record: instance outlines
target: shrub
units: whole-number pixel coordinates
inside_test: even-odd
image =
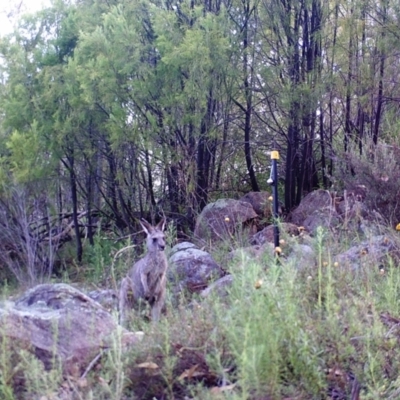
[[[62,227],[58,225],[57,218],[52,218],[48,199],[31,197],[27,190],[16,187],[11,187],[2,191],[0,198],[0,269],[7,269],[12,273],[19,283],[25,285],[30,285],[48,280],[52,274],[56,253],[60,242],[59,238]]]
[[[337,155],[337,159],[335,177],[338,182],[341,189],[353,190],[365,186],[365,202],[369,209],[373,209],[379,212],[386,221],[393,226],[400,222],[400,147],[383,143],[373,144],[371,140],[364,140],[362,155],[357,144],[350,146],[347,152],[342,152]]]

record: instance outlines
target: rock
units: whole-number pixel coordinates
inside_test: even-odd
[[[262,245],[256,245],[237,249],[229,253],[227,262],[230,262],[230,270],[235,270],[236,265],[242,266],[251,261],[256,262],[268,263],[268,260],[273,260],[275,256],[275,248],[272,242],[266,242]],[[292,263],[298,270],[308,267],[316,265],[316,257],[315,252],[312,246],[308,244],[297,243],[297,238],[288,244],[281,245],[282,252],[280,258],[286,263]]]
[[[251,238],[251,243],[254,244],[261,245],[267,242],[274,243],[274,225],[270,225],[258,232]],[[291,223],[282,223],[279,225],[281,233],[282,231],[291,236],[293,235],[298,236],[300,233],[299,228],[295,225]]]
[[[188,249],[197,249],[197,246],[194,244],[190,242],[185,241],[177,244],[170,250],[169,256],[172,257],[175,253],[187,250]]]
[[[378,220],[379,222],[367,219],[363,219],[359,222],[358,227],[358,232],[366,238],[370,239],[368,238],[375,236],[379,236],[383,234],[387,231],[387,227],[380,223],[381,221]]]
[[[194,232],[195,237],[205,244],[216,241],[231,240],[236,233],[242,231],[244,226],[250,225],[254,218],[258,217],[252,206],[249,202],[230,199],[221,199],[213,203],[208,204],[203,210],[197,219]]]
[[[295,243],[290,250],[286,260],[289,263],[293,264],[297,270],[302,270],[316,265],[316,255],[314,249],[310,246],[305,244],[301,244]]]
[[[306,219],[316,211],[320,210],[324,208],[332,212],[336,212],[334,207],[333,200],[330,193],[325,190],[317,190],[312,192],[311,192],[304,197],[297,208],[292,211],[289,217],[292,223],[298,226],[303,226]]]
[[[246,194],[239,199],[240,201],[247,202],[251,204],[255,212],[262,218],[268,218],[272,216],[272,203],[269,199],[271,195],[268,191],[262,191],[260,192],[250,192]]]
[[[304,227],[311,235],[315,234],[318,227],[321,226],[332,230],[340,225],[342,221],[340,216],[336,210],[333,198],[329,192],[325,190],[316,190],[305,196],[297,208],[290,215],[290,221],[296,225]]]
[[[339,214],[345,219],[350,219],[364,216],[367,214],[367,210],[365,204],[361,203],[362,202],[356,200],[352,197],[350,198],[345,198],[336,204],[336,209]]]
[[[232,286],[233,280],[233,276],[231,275],[226,275],[214,282],[208,287],[202,291],[201,291],[200,295],[203,297],[207,297],[211,294],[216,294],[220,297],[225,297],[228,293],[228,289]]]
[[[378,268],[381,264],[385,265],[387,263],[388,257],[398,257],[398,250],[394,242],[386,236],[380,235],[381,236],[376,236],[362,242],[358,245],[352,247],[346,251],[334,257],[334,261],[338,263],[340,267],[349,268],[353,271],[359,271],[363,268]]]
[[[292,223],[304,227],[311,235],[315,235],[317,228],[321,226],[332,231],[340,230],[349,232],[366,237],[379,234],[382,230],[384,220],[380,214],[369,207],[363,202],[365,198],[366,188],[361,185],[357,185],[352,191],[344,191],[343,196],[338,197],[324,190],[317,190],[310,193],[304,198],[296,209],[292,211],[289,217]]]
[[[335,200],[336,209],[341,216],[344,220],[356,218],[360,219],[360,218],[372,221],[378,221],[381,223],[385,222],[383,217],[376,210],[372,209],[363,202],[364,196],[358,192],[354,192],[344,191],[344,195],[342,197]]]
[[[274,246],[271,242],[267,242],[262,245],[255,245],[236,249],[232,251],[227,255],[226,260],[227,263],[241,263],[254,260],[259,261],[265,254],[269,254],[270,256],[274,256]]]
[[[192,243],[188,242],[184,242],[172,247],[169,260],[168,279],[171,283],[173,287],[172,291],[177,296],[183,289],[189,292],[200,292],[207,287],[209,283],[218,279],[225,275],[225,271],[219,266],[209,253],[199,249]]]
[[[77,289],[65,284],[41,284],[28,291],[13,304],[0,309],[0,323],[2,327],[0,331],[0,338],[7,340],[21,348],[30,349],[43,363],[46,369],[51,369],[55,360],[60,361],[65,374],[70,374],[74,371],[84,371],[88,365],[99,352],[111,346],[112,338],[118,327],[116,319],[98,303]],[[128,345],[137,342],[138,338],[131,332],[122,330],[121,340],[123,345]]]
[[[307,232],[311,235],[315,235],[318,227],[323,227],[330,230],[333,230],[339,226],[342,222],[342,221],[339,215],[335,210],[330,207],[322,207],[324,208],[317,209],[310,214],[306,218],[303,222],[303,226]]]
[[[89,297],[94,300],[98,303],[102,305],[107,311],[118,310],[118,294],[115,290],[111,289],[107,289],[103,290],[102,289],[98,289],[90,292],[88,294]]]

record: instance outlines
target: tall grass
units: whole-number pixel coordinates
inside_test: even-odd
[[[380,269],[376,266],[355,273],[333,262],[333,249],[337,250],[338,242],[321,229],[314,240],[315,265],[305,266],[295,260],[288,263],[284,257],[278,259],[267,252],[261,261],[249,261],[246,256],[225,267],[235,276],[227,297],[191,298],[189,304],[182,301],[178,307],[167,306],[167,313],[158,325],[149,323],[137,315],[131,319],[131,330],[144,330],[144,340],[129,351],[123,350],[117,338],[112,348],[104,352],[98,365],[87,373],[85,388],[70,381],[77,398],[144,399],[162,398],[175,399],[191,398],[202,399],[220,398],[233,399],[275,399],[292,398],[308,400],[326,398],[329,389],[335,386],[346,392],[344,375],[354,375],[360,384],[363,399],[400,399],[400,355],[397,349],[400,335],[400,270],[391,259]],[[3,341],[0,358],[0,390],[3,398],[11,399],[18,398],[12,377],[15,357],[11,357],[11,347]],[[38,382],[35,387],[44,395],[67,378],[49,376],[46,382],[36,361],[24,357],[24,369],[18,370],[29,383],[37,375]],[[119,270],[124,265],[115,265]]]

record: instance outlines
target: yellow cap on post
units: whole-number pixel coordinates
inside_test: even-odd
[[[275,151],[271,151],[271,159],[279,160],[279,152],[274,150]]]

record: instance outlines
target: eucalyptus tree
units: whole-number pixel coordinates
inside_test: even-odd
[[[254,191],[260,191],[259,186],[256,176],[252,153],[252,148],[251,144],[255,142],[254,115],[257,102],[256,92],[257,81],[256,77],[258,72],[257,63],[261,61],[258,57],[258,47],[260,46],[258,34],[258,28],[259,20],[258,15],[260,2],[251,0],[242,0],[240,1],[227,2],[227,12],[232,23],[231,32],[232,37],[231,44],[233,49],[231,59],[237,69],[240,73],[236,74],[236,78],[237,82],[235,88],[232,92],[232,101],[238,108],[239,113],[242,120],[241,127],[243,131],[244,155],[251,188]]]
[[[394,127],[398,116],[397,75],[398,57],[398,8],[393,0],[370,1],[286,0],[167,1],[147,0],[139,3],[126,0],[109,2],[83,0],[72,4],[60,1],[42,12],[24,19],[17,32],[2,42],[3,68],[6,79],[2,89],[3,134],[1,146],[3,171],[10,171],[21,181],[51,181],[50,188],[57,197],[59,214],[71,205],[75,220],[78,254],[82,254],[78,216],[84,212],[88,219],[85,226],[92,241],[96,211],[112,220],[120,231],[132,228],[138,215],[162,210],[190,222],[218,190],[261,189],[258,172],[266,170],[266,150],[274,141],[281,151],[284,170],[285,207],[289,210],[299,202],[303,194],[322,184],[326,187],[334,165],[326,159],[334,152],[334,137],[340,135],[342,141],[356,140],[361,145],[363,136],[371,136],[375,143],[389,126]]]
[[[185,183],[187,190],[186,197],[194,211],[201,210],[208,202],[208,194],[213,177],[212,168],[215,162],[218,147],[221,146],[221,131],[226,128],[224,120],[227,110],[226,103],[229,99],[226,90],[230,70],[229,61],[229,26],[226,21],[226,14],[220,3],[187,3],[183,2],[173,9],[157,14],[158,22],[156,26],[157,45],[160,50],[160,69],[166,72],[164,84],[167,89],[171,85],[178,85],[173,97],[168,99],[167,109],[178,107],[180,111],[173,123],[177,134],[176,139],[177,151],[186,153],[186,165],[181,165],[181,174],[188,170],[192,171]],[[168,22],[168,29],[164,32],[160,30]],[[179,36],[177,29],[183,33]]]
[[[323,86],[321,81],[322,67],[321,57],[322,53],[321,43],[324,25],[326,18],[323,11],[329,9],[329,4],[321,0],[301,1],[279,0],[263,0],[262,5],[260,34],[267,45],[264,50],[265,60],[264,67],[260,72],[263,82],[261,88],[264,93],[265,103],[265,122],[282,149],[285,165],[285,206],[288,211],[300,201],[304,190],[308,192],[319,185],[315,144],[320,131],[319,110],[320,94]]]
[[[160,204],[174,215],[185,213],[190,217],[207,203],[210,184],[216,178],[212,171],[221,142],[217,132],[222,131],[221,115],[226,109],[224,103],[227,97],[225,90],[229,33],[223,11],[218,4],[181,2],[161,4],[156,2],[135,4],[122,2],[103,14],[102,23],[94,30],[82,35],[74,60],[70,64],[75,70],[88,105],[104,113],[107,119],[106,125],[112,151],[122,151],[118,159],[122,166],[128,159],[127,148],[134,155],[137,165],[133,175],[133,182],[127,182],[125,195],[135,193],[135,188],[140,188],[135,200],[155,207]]]
[[[335,77],[335,112],[332,116],[338,129],[344,132],[344,149],[347,150],[349,141],[355,141],[359,146],[359,151],[362,152],[364,139],[371,139],[376,145],[379,138],[396,125],[397,106],[398,102],[395,93],[398,89],[396,74],[395,70],[398,66],[399,37],[397,28],[398,20],[398,4],[394,1],[386,0],[378,2],[368,1],[359,2],[354,0],[349,2],[337,3],[337,14],[336,21],[338,29],[336,33],[335,54],[336,59],[330,70]]]
[[[70,108],[68,104],[63,69],[67,60],[71,55],[77,39],[75,31],[66,25],[74,19],[73,12],[69,13],[68,7],[61,4],[59,8],[47,9],[39,13],[22,18],[16,31],[2,39],[2,66],[6,76],[2,93],[3,116],[2,123],[3,132],[2,143],[8,149],[3,155],[3,184],[9,185],[15,182],[37,190],[30,190],[31,195],[30,202],[40,199],[41,206],[36,211],[36,217],[50,221],[49,213],[62,215],[62,201],[55,208],[56,200],[66,195],[64,188],[65,182],[60,181],[58,171],[60,159],[67,163],[68,154],[64,153],[65,158],[61,157],[62,149],[54,143],[62,136],[70,118]],[[73,212],[78,259],[82,257],[82,250],[77,217],[78,211],[74,168],[70,164],[70,195],[73,200]],[[61,219],[56,223],[61,225]]]
[[[4,139],[9,150],[6,166],[12,165],[13,176],[21,182],[46,181],[46,192],[56,200],[57,206],[56,212],[60,217],[71,210],[73,215],[78,260],[82,258],[82,248],[79,216],[82,212],[82,206],[86,189],[85,180],[88,172],[82,154],[82,140],[93,124],[90,112],[79,106],[80,102],[77,95],[79,89],[70,78],[67,69],[69,59],[73,57],[74,50],[78,40],[78,31],[79,17],[74,6],[60,2],[54,6],[23,19],[17,31],[4,40],[2,50],[7,77],[3,99],[4,111],[3,128],[10,133]]]

